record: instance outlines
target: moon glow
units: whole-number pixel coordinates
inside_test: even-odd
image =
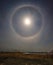
[[[41,12],[36,8],[34,6],[28,5],[24,5],[26,6],[21,6],[16,8],[11,17],[11,27],[14,31],[14,33],[15,31],[17,35],[23,38],[34,38],[34,37],[39,35],[41,32],[43,28],[43,20]]]
[[[28,17],[24,18],[24,25],[29,26],[31,25],[31,21],[30,18],[26,18]]]

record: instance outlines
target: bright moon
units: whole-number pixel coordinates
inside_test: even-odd
[[[24,19],[24,25],[28,26],[31,25],[31,19],[27,17],[25,18]]]

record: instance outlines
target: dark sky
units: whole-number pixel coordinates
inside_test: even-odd
[[[30,52],[45,51],[49,51],[53,50],[53,0],[0,0],[0,51],[16,51],[14,50],[21,51]],[[31,39],[24,39],[24,40],[20,38],[17,36],[16,35],[12,30],[10,25],[10,21],[11,15],[15,8],[21,5],[26,5],[24,4],[29,5],[27,4],[32,5],[39,7],[43,15],[44,19],[44,27],[41,33],[37,38]]]

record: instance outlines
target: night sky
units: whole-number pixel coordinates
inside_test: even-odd
[[[0,51],[10,51],[8,52],[13,51],[29,52],[47,52],[53,50],[53,0],[0,0]],[[31,22],[31,24],[29,26],[29,27],[24,24],[23,21],[26,17],[30,18]],[[30,23],[25,23],[28,25]],[[28,19],[27,20],[28,22]]]

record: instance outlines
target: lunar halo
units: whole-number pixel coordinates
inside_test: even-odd
[[[19,5],[21,6],[16,6],[18,7],[14,8],[14,10],[11,15],[10,24],[11,28],[15,34],[16,36],[17,37],[23,40],[23,39],[26,40],[30,40],[36,38],[38,39],[42,32],[44,27],[44,18],[42,13],[39,7],[38,7],[34,5]],[[18,34],[14,29],[12,23],[12,19],[16,11],[20,9],[20,8],[24,8],[22,7],[31,7],[38,10],[39,14],[40,13],[42,17],[42,25],[40,31],[39,29],[39,33],[38,31],[35,35],[27,37],[24,37]],[[26,26],[27,25],[31,25],[30,20],[31,19],[26,18],[25,21]],[[28,20],[28,24],[27,22]]]

